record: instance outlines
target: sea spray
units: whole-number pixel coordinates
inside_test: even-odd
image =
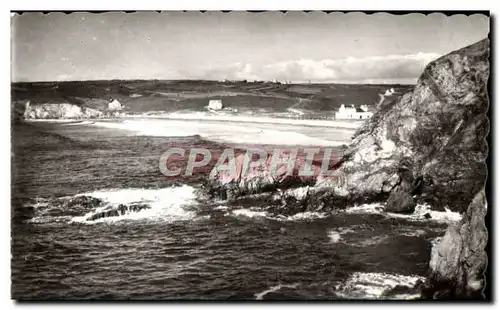
[[[109,221],[132,220],[141,220],[146,219],[170,221],[183,220],[188,220],[196,217],[196,212],[186,210],[185,207],[196,203],[196,199],[195,188],[185,185],[178,187],[173,187],[157,189],[140,189],[136,188],[103,190],[79,195],[91,196],[103,200],[107,206],[100,207],[82,216],[74,217],[71,221],[83,223]],[[121,205],[147,205],[149,208],[142,208],[135,212],[131,212],[121,213],[117,216],[105,217],[93,220],[95,213],[106,211],[106,208],[120,208]]]

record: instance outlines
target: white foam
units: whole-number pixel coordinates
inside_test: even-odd
[[[130,131],[138,135],[170,137],[182,137],[198,135],[206,139],[218,142],[223,142],[253,144],[301,145],[330,146],[340,146],[346,143],[345,137],[345,133],[338,133],[340,141],[329,140],[324,138],[316,137],[299,132],[301,129],[294,129],[290,126],[279,127],[262,124],[255,124],[250,126],[249,124],[229,124],[226,122],[195,122],[183,120],[163,119],[153,119],[140,119],[109,122],[95,122],[94,126]]]
[[[288,197],[293,197],[297,199],[297,200],[301,200],[307,197],[308,194],[310,190],[310,187],[308,186],[303,186],[305,187],[300,187],[288,189],[282,192],[281,194]]]
[[[328,236],[330,240],[331,243],[338,243],[342,238],[341,234],[337,231],[333,230],[328,232]]]
[[[341,227],[333,229],[327,231],[327,235],[331,243],[338,243],[340,242],[351,246],[362,247],[370,246],[382,243],[386,241],[389,237],[386,235],[377,235],[369,237],[365,239],[359,240],[358,239],[353,241],[351,238],[346,238],[345,234],[346,235],[351,234],[356,234],[357,230],[356,225],[349,227]]]
[[[297,213],[293,215],[287,216],[280,215],[274,216],[276,215],[270,215],[268,212],[254,209],[237,209],[226,213],[226,215],[237,216],[242,216],[250,218],[260,218],[264,217],[268,219],[279,221],[301,221],[317,219],[323,218],[329,215],[325,213],[313,212],[303,212]],[[227,207],[217,207],[216,210],[223,210],[227,209]]]
[[[397,294],[390,296],[386,295],[389,290],[399,285],[411,288],[420,280],[424,280],[424,278],[420,276],[408,276],[396,274],[380,273],[366,273],[356,272],[349,277],[346,282],[343,283],[336,286],[336,294],[343,298],[362,299],[410,299],[419,297],[419,295],[413,294]]]
[[[317,219],[324,218],[329,215],[325,214],[327,213],[314,212],[306,211],[307,212],[302,212],[283,218],[279,218],[279,220],[293,221],[306,220]]]
[[[460,213],[452,211],[445,207],[445,211],[437,211],[431,210],[431,206],[424,204],[420,204],[415,207],[415,210],[413,214],[407,214],[387,213],[388,216],[395,218],[402,218],[419,221],[424,220],[431,220],[436,222],[447,223],[458,222],[462,217]],[[429,219],[425,219],[425,214],[430,214],[431,218]]]
[[[293,113],[300,115],[304,115],[305,113],[303,111],[293,108],[288,108],[287,110]]]
[[[409,230],[405,230],[399,234],[401,235],[411,237],[418,237],[426,235],[426,231],[419,229],[410,230],[408,229]]]
[[[92,121],[81,121],[79,122],[74,122],[65,124],[65,126],[69,126],[82,125],[90,125],[95,123]]]
[[[459,221],[462,217],[460,213],[452,211],[445,207],[445,211],[437,211],[431,210],[431,206],[424,204],[418,204],[415,208],[414,213],[410,214],[406,214],[392,213],[390,212],[384,213],[385,208],[383,204],[379,203],[368,204],[358,205],[348,208],[344,211],[347,213],[364,214],[382,214],[388,217],[399,218],[416,221],[432,221],[446,223],[455,222]],[[428,214],[432,217],[428,219],[424,215]]]
[[[378,235],[380,236],[375,236],[356,242],[349,243],[352,245],[359,247],[365,247],[379,244],[385,242],[389,237],[386,235]]]
[[[195,218],[196,212],[185,210],[185,206],[194,204],[196,197],[194,188],[186,185],[185,186],[156,189],[145,189],[137,188],[104,190],[80,194],[76,196],[91,196],[103,200],[107,205],[79,217],[75,217],[71,220],[75,222],[90,223],[127,220],[134,220],[149,219],[169,221],[184,220]],[[134,203],[147,205],[151,208],[141,210],[137,212],[129,212],[121,216],[103,218],[93,221],[87,221],[87,218],[112,206],[117,206],[120,204],[129,205]]]
[[[346,213],[363,214],[367,214],[365,213],[372,214],[379,214],[383,212],[384,208],[383,204],[377,203],[370,203],[372,204],[368,204],[356,205],[345,210]]]
[[[248,209],[239,209],[231,211],[231,214],[234,216],[242,216],[251,218],[258,217],[265,217],[267,216],[267,212],[263,211],[256,211]]]
[[[287,285],[283,284],[279,284],[275,286],[270,287],[270,288],[259,293],[254,294],[256,300],[262,300],[264,296],[268,294],[268,293],[275,292],[283,288],[296,288],[298,284],[299,283],[295,283],[293,284]]]
[[[225,114],[215,115],[205,112],[174,112],[172,113],[163,113],[152,116],[148,114],[148,117],[152,117],[166,119],[193,120],[229,121],[252,123],[288,124],[296,125],[315,126],[324,127],[345,128],[356,129],[362,125],[364,121],[341,121],[332,119],[328,120],[301,119],[279,118],[260,115],[256,116],[243,115]],[[130,115],[130,117],[144,117],[144,115]]]

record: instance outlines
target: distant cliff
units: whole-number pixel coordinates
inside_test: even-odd
[[[98,110],[79,106],[74,104],[66,103],[52,103],[36,104],[32,104],[26,103],[23,115],[23,119],[71,119],[94,118],[102,117],[104,114],[103,112]]]
[[[97,99],[83,101],[83,104],[79,104],[66,102],[44,103],[32,103],[29,101],[23,104],[16,104],[14,113],[17,114],[17,118],[30,120],[31,119],[87,119],[108,117],[117,116],[118,114],[117,110],[120,110],[124,107],[116,100],[109,102],[105,100]]]

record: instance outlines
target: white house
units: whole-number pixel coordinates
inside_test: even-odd
[[[394,94],[395,92],[394,88],[390,88],[389,90],[388,88],[384,94],[384,96],[390,96]]]
[[[370,118],[373,114],[372,112],[368,111],[368,107],[367,105],[363,105],[362,104],[360,108],[357,108],[353,105],[346,107],[343,103],[337,112],[335,112],[335,119],[365,119]]]
[[[123,109],[123,107],[121,103],[118,100],[114,99],[108,103],[108,109],[111,110],[119,110]]]
[[[210,100],[209,102],[208,109],[213,110],[221,110],[223,108],[222,101],[220,100]]]

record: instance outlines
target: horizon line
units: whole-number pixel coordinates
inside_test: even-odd
[[[336,81],[289,81],[289,82],[262,80],[255,80],[249,81],[244,79],[240,80],[221,80],[199,79],[160,79],[156,78],[150,79],[95,79],[73,80],[64,80],[60,81],[56,80],[47,80],[27,81],[29,80],[13,81],[11,79],[11,84],[30,83],[64,83],[87,82],[106,82],[123,81],[127,82],[140,81],[162,81],[177,82],[188,81],[192,82],[201,81],[205,82],[226,83],[246,83],[250,84],[255,83],[255,84],[259,83],[278,84],[284,85],[303,84],[326,84],[349,85],[416,85],[416,83],[376,83],[358,82]]]

